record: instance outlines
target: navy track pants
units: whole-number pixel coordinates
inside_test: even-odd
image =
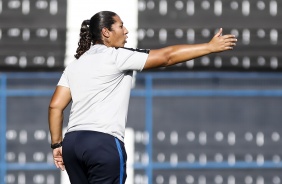
[[[65,165],[71,184],[124,184],[126,179],[126,163],[127,157],[124,145],[124,143],[111,135],[99,132],[91,131],[74,131],[66,134],[63,143],[62,147],[63,151],[63,158]]]

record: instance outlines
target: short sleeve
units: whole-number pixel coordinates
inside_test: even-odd
[[[123,71],[128,70],[135,70],[140,71],[143,69],[147,59],[148,58],[149,50],[142,49],[119,48],[117,49],[116,64],[119,70]]]
[[[69,84],[67,76],[67,74],[66,69],[61,76],[61,77],[57,85],[57,86],[61,86],[68,87],[69,89]]]

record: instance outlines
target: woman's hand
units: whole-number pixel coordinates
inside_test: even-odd
[[[230,35],[232,34],[226,35],[222,35],[222,28],[220,28],[220,29],[214,36],[210,42],[208,43],[210,51],[213,52],[221,52],[227,50],[232,50],[233,48],[236,44],[237,40],[235,36],[236,35]]]
[[[60,148],[57,148],[53,150],[53,154],[54,162],[57,168],[61,169],[63,171],[65,170],[65,166],[63,161],[62,152],[62,147],[58,147]]]

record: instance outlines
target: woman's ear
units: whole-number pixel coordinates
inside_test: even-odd
[[[107,28],[103,28],[102,31],[102,35],[107,38],[109,38],[110,34],[108,33],[110,32]]]

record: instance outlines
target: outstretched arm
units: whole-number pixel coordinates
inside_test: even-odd
[[[188,45],[178,45],[170,46],[159,49],[151,50],[149,54],[148,58],[145,64],[144,69],[148,69],[160,67],[164,67],[172,65],[190,60],[199,57],[206,55],[211,53],[220,52],[233,49],[233,48],[236,44],[237,40],[234,35],[223,35],[222,37],[222,28],[220,28],[220,29],[208,43]]]

